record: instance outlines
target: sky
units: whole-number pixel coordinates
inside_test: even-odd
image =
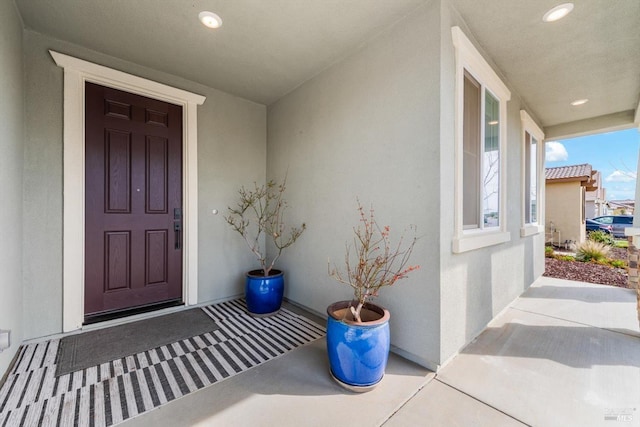
[[[545,167],[552,167],[572,165],[587,163],[591,164],[594,169],[601,172],[603,186],[606,190],[606,200],[612,200],[635,199],[635,189],[638,164],[638,152],[640,144],[640,132],[635,128],[631,129],[563,140],[545,142]]]

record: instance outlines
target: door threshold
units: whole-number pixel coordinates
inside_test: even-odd
[[[176,300],[168,301],[131,308],[90,315],[86,315],[84,319],[83,326],[95,324],[96,323],[108,321],[150,312],[173,307],[185,305],[181,298]]]

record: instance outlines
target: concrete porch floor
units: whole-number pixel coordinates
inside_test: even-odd
[[[362,394],[353,394],[343,390],[330,379],[323,340],[319,340],[262,365],[125,422],[127,426],[245,425],[264,426],[326,426],[330,425],[389,426],[519,426],[640,426],[640,334],[638,326],[635,291],[612,287],[543,277],[488,326],[485,331],[437,374],[428,371],[394,355],[390,359],[385,378],[375,390]]]

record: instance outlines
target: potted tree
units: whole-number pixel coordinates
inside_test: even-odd
[[[239,199],[235,208],[228,207],[228,215],[224,218],[232,228],[242,236],[251,251],[256,256],[261,268],[249,271],[246,275],[245,294],[247,306],[249,313],[255,316],[268,316],[274,314],[280,309],[284,291],[284,273],[274,268],[275,263],[280,257],[283,251],[294,243],[300,236],[306,228],[305,222],[299,227],[285,227],[284,212],[288,206],[283,196],[286,187],[286,177],[280,185],[272,180],[263,185],[254,184],[253,189],[248,189],[242,186],[239,191]],[[268,260],[267,246],[270,242],[273,248],[273,256]]]
[[[354,228],[355,235],[353,244],[347,244],[344,271],[328,265],[329,274],[340,283],[348,285],[353,289],[354,297],[352,301],[341,301],[331,304],[327,309],[327,349],[332,377],[342,386],[352,391],[361,392],[371,390],[382,380],[388,357],[390,345],[389,323],[390,315],[388,310],[370,301],[377,296],[382,287],[394,285],[398,280],[407,278],[409,273],[420,266],[407,264],[417,240],[416,235],[408,242],[404,242],[404,234],[394,246],[390,238],[390,226],[379,227],[372,208],[367,214],[358,200],[360,224]]]

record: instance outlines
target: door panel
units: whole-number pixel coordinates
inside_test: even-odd
[[[130,241],[131,233],[127,231],[122,232],[105,232],[105,290],[106,292],[124,289],[130,289],[130,262],[131,258],[130,253]]]
[[[182,301],[182,250],[181,246],[182,170],[182,107],[90,83],[86,83],[85,121],[85,319],[96,315],[170,301]]]
[[[105,193],[106,197],[105,204],[105,212],[110,213],[130,213],[131,209],[130,205],[131,197],[130,191],[131,185],[131,179],[130,175],[131,167],[131,133],[111,129],[105,129]]]
[[[167,253],[169,253],[168,244],[168,235],[167,230],[148,230],[146,233],[146,257],[145,261],[146,269],[146,284],[151,285],[164,284],[168,281],[167,274]]]
[[[165,138],[161,138],[148,136],[146,142],[146,213],[167,213],[167,199],[168,159],[168,142]]]

